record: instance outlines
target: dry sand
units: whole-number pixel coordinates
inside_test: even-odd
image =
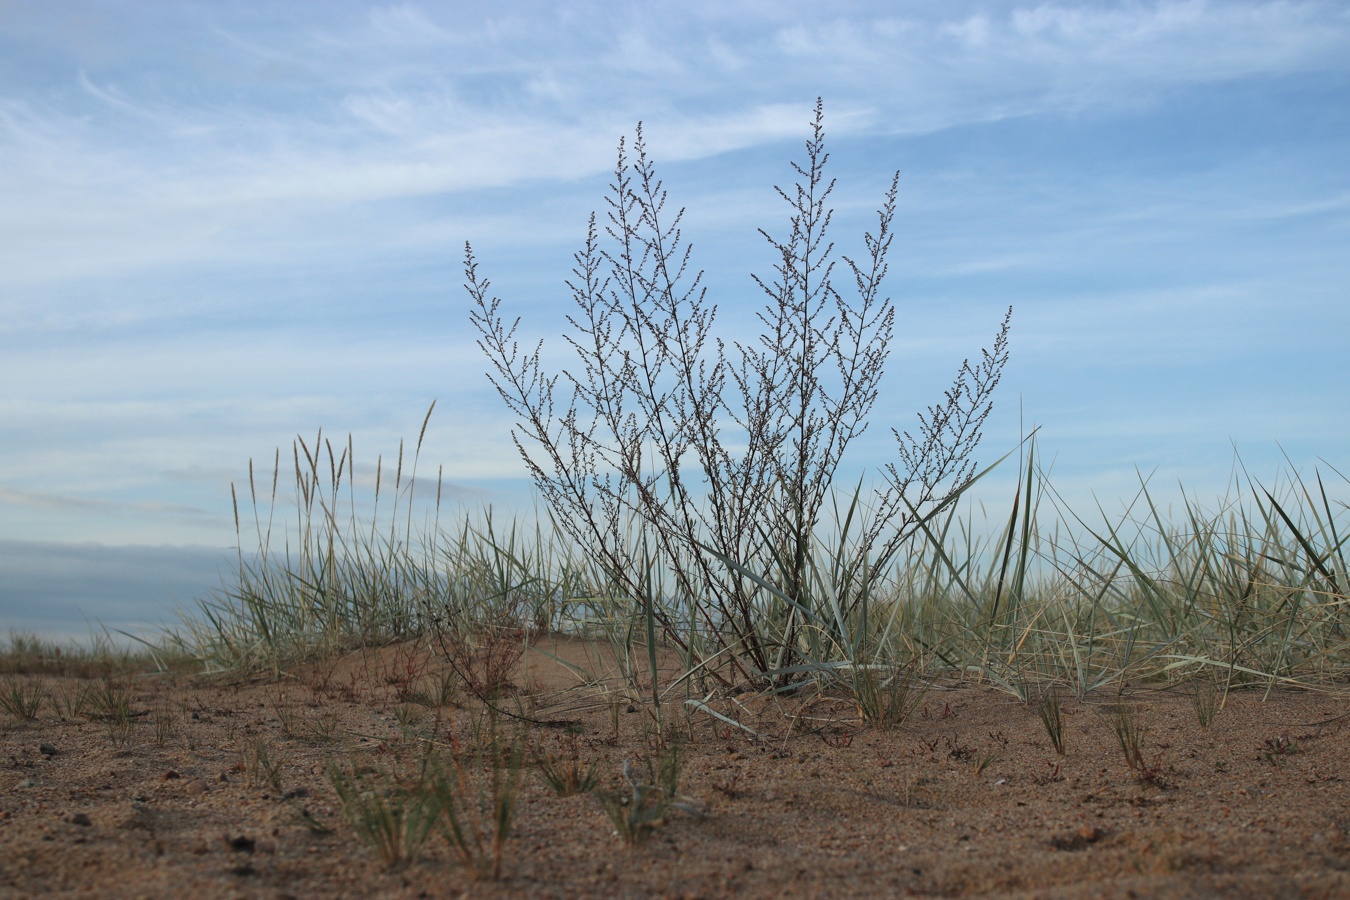
[[[1114,690],[1063,701],[1066,756],[1057,757],[1035,708],[987,685],[935,683],[901,729],[862,728],[849,701],[812,692],[781,699],[724,698],[711,704],[759,733],[759,739],[697,711],[687,721],[673,698],[663,707],[687,737],[681,792],[703,804],[703,818],[674,811],[645,843],[625,847],[594,796],[557,797],[532,769],[526,774],[501,880],[472,880],[438,836],[412,864],[390,868],[346,824],[326,773],[329,761],[387,769],[407,765],[474,721],[474,703],[434,710],[398,701],[411,688],[432,690],[445,666],[407,645],[353,653],[262,679],[120,676],[133,712],[127,728],[48,702],[35,722],[0,713],[0,889],[4,896],[83,894],[112,897],[764,896],[1235,897],[1350,897],[1350,735],[1347,700],[1333,691],[1234,691],[1209,728],[1201,728],[1189,694],[1132,688],[1124,695],[1148,724],[1145,777],[1127,767],[1113,727]],[[602,651],[579,640],[550,640],[512,675],[537,720],[576,722],[574,738],[560,727],[532,727],[531,747],[561,753],[569,740],[617,789],[624,759],[642,760],[652,732],[647,706],[585,684],[557,658],[594,671]],[[49,673],[23,676],[65,696],[103,682]]]

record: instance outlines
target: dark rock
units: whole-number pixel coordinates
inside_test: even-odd
[[[230,846],[235,851],[252,853],[255,848],[255,839],[241,835],[233,838],[226,838]]]

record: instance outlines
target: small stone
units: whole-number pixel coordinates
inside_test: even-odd
[[[52,757],[58,754],[58,750],[52,743],[40,743],[39,750],[42,755],[48,757]]]
[[[181,775],[176,770],[170,769],[162,776],[163,780],[172,780],[181,778]]]
[[[238,852],[245,852],[250,853],[254,852],[256,843],[254,839],[243,835],[232,838],[226,837],[226,839],[232,849]]]
[[[92,822],[86,813],[76,813],[70,817],[69,821],[74,825],[86,827],[92,826]]]
[[[195,778],[185,786],[185,792],[192,796],[197,796],[203,794],[206,789],[205,783]]]

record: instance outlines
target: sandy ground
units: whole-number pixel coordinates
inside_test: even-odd
[[[1350,717],[1350,703],[1336,692],[1246,690],[1230,694],[1208,729],[1201,726],[1190,694],[1132,687],[1123,697],[1148,727],[1138,772],[1127,765],[1116,736],[1115,691],[1062,701],[1065,756],[1057,756],[1036,708],[988,685],[934,683],[901,729],[862,728],[851,702],[813,692],[777,699],[724,698],[709,705],[756,731],[757,737],[668,697],[663,707],[686,741],[680,792],[698,804],[702,817],[672,810],[646,841],[626,847],[595,796],[557,796],[531,766],[523,777],[517,816],[499,880],[473,879],[440,836],[431,837],[417,861],[391,867],[347,824],[327,772],[333,762],[354,772],[397,771],[483,726],[474,701],[459,692],[456,706],[400,702],[419,693],[436,696],[445,668],[440,658],[406,646],[354,653],[268,677],[223,679],[128,675],[102,679],[48,673],[6,676],[2,684],[43,685],[52,693],[33,722],[0,712],[0,895],[86,894],[111,897],[765,896],[1236,897],[1350,897]],[[531,751],[596,762],[603,785],[618,790],[625,758],[640,764],[655,743],[649,706],[578,676],[605,667],[600,650],[579,640],[551,640],[512,671],[513,707],[542,722],[526,732]],[[128,717],[110,720],[91,696],[109,687],[129,701]]]

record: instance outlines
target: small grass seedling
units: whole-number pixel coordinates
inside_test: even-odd
[[[1201,677],[1196,680],[1192,695],[1192,700],[1198,723],[1203,728],[1209,728],[1212,723],[1217,712],[1222,705],[1222,695],[1215,680],[1211,677]]]
[[[392,868],[415,861],[443,813],[443,799],[439,791],[427,789],[429,757],[423,760],[421,772],[410,780],[393,771],[343,766],[334,761],[329,764],[327,776],[338,798],[343,816],[360,840],[373,847],[387,866]]]
[[[130,696],[126,690],[110,679],[104,679],[92,694],[91,703],[94,708],[94,718],[102,720],[106,723],[110,741],[116,746],[123,746],[129,741],[132,733],[133,719]]]
[[[1162,754],[1158,754],[1150,761],[1145,758],[1143,748],[1150,728],[1143,713],[1132,704],[1118,701],[1112,711],[1113,729],[1127,766],[1140,782],[1161,787],[1167,786],[1162,774]]]
[[[241,762],[240,766],[248,783],[253,786],[270,788],[279,795],[284,792],[280,771],[284,759],[273,751],[264,737],[259,735],[243,743],[239,750]]]
[[[1061,707],[1057,690],[1051,687],[1040,694],[1037,700],[1037,713],[1058,756],[1065,756],[1065,740]]]
[[[854,668],[847,684],[863,724],[886,729],[900,728],[910,716],[923,698],[924,690],[917,677],[917,665],[913,662],[902,667],[887,669],[872,665],[861,665]]]
[[[615,826],[616,833],[625,844],[630,846],[645,842],[657,827],[663,825],[670,810],[677,810],[701,818],[703,811],[691,800],[678,794],[678,788],[682,763],[681,747],[678,742],[671,742],[659,754],[655,762],[648,756],[646,777],[643,781],[630,760],[624,759],[622,776],[625,787],[618,790],[596,790],[594,793]]]
[[[43,706],[50,696],[49,692],[41,683],[33,681],[21,681],[15,678],[7,678],[0,687],[0,707],[16,718],[27,721],[35,721]]]
[[[1286,732],[1272,738],[1266,739],[1262,757],[1266,761],[1276,766],[1281,765],[1289,754],[1296,752],[1299,743]]]
[[[593,759],[584,765],[575,735],[569,735],[562,752],[536,750],[534,760],[540,776],[558,796],[568,796],[590,792],[598,786],[599,780],[598,762]]]

